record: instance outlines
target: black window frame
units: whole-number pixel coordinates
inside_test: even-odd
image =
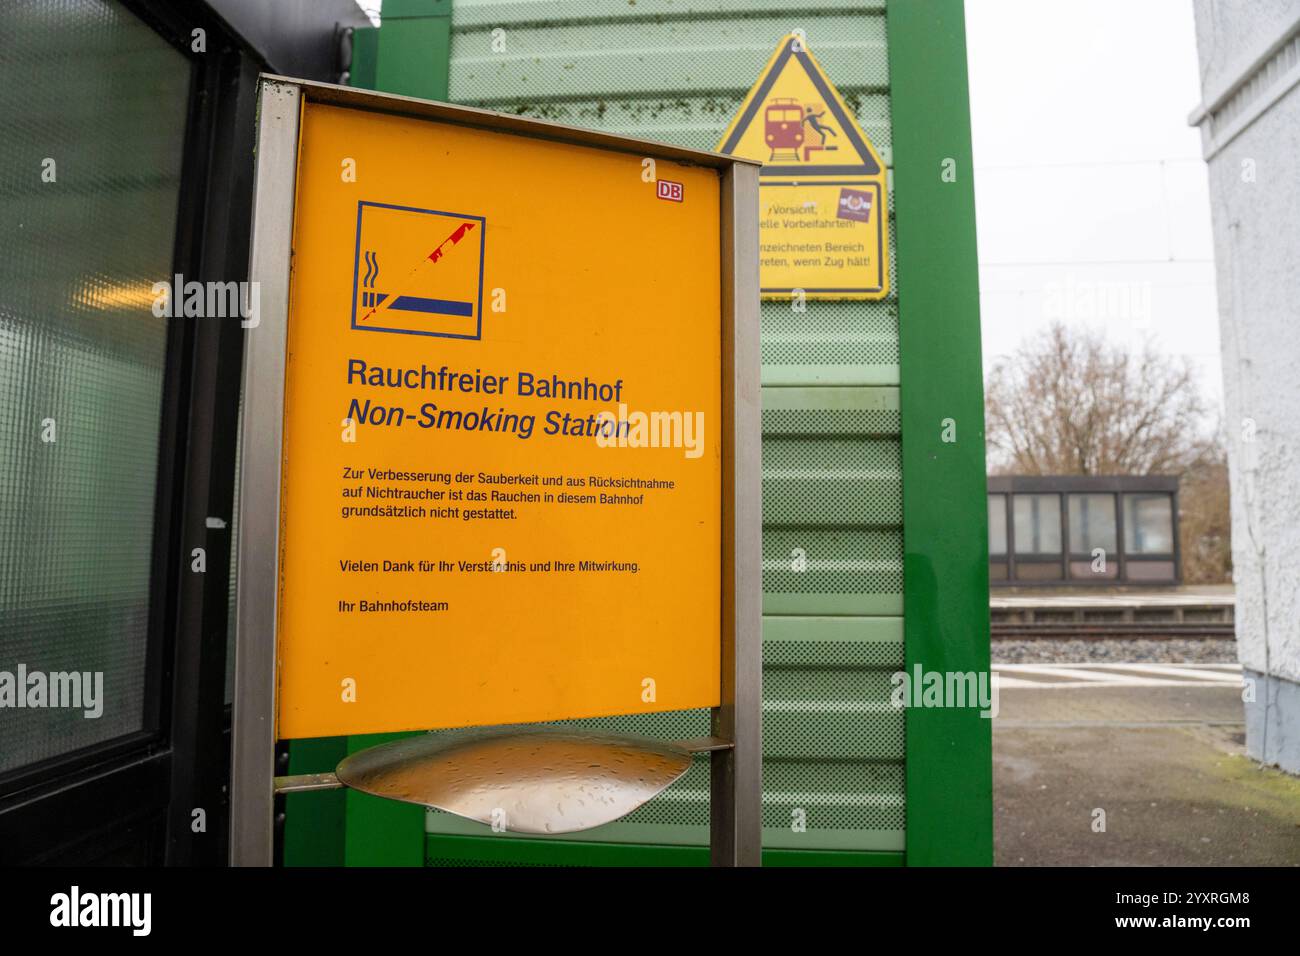
[[[1001,476],[988,477],[988,495],[1007,495],[1007,554],[990,555],[990,585],[997,587],[1055,587],[1174,586],[1182,583],[1181,554],[1179,540],[1179,479],[1175,476]],[[1083,494],[1105,494],[1114,497],[1116,548],[1108,557],[1116,562],[1116,574],[1072,576],[1071,562],[1091,560],[1093,555],[1075,550],[1069,527],[1069,497]],[[1123,507],[1125,494],[1162,494],[1170,496],[1173,552],[1130,554],[1126,551]],[[1060,496],[1061,554],[1021,554],[1015,548],[1014,496],[1018,494],[1054,494]],[[1129,573],[1131,565],[1172,563],[1173,576],[1152,579],[1132,578]],[[1027,565],[1059,564],[1059,576],[1048,579],[1021,578],[1017,567]],[[1006,577],[996,576],[992,571],[1006,567]]]

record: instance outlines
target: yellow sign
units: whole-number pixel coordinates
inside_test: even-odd
[[[884,163],[799,34],[789,34],[781,42],[718,145],[718,151],[764,162],[760,182],[760,284],[764,299],[883,299],[889,292],[887,185]]]
[[[659,160],[652,177],[638,155],[426,120],[306,103],[301,125],[286,366],[278,662],[278,736],[286,738],[508,723],[717,706],[721,651],[721,351],[720,184],[716,170]]]

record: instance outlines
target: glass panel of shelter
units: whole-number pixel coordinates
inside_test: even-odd
[[[1119,578],[1119,567],[1117,509],[1115,495],[1111,493],[1069,493],[1067,497],[1070,578],[1074,579]]]
[[[1057,493],[1011,493],[1010,509],[1005,492],[988,494],[990,573],[992,580],[1045,581],[1062,579],[1065,565],[1072,580],[1103,578],[1107,580],[1166,581],[1175,578],[1173,496],[1164,492],[1075,492]],[[1066,509],[1062,515],[1062,496]]]
[[[1015,566],[1015,579],[1019,581],[1054,581],[1063,579],[1063,533],[1061,507],[1061,495],[1057,493],[1014,493],[1012,497],[1012,531]]]

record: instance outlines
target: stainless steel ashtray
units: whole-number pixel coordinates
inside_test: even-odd
[[[433,807],[504,830],[534,834],[557,834],[586,830],[621,818],[659,794],[685,773],[695,752],[724,749],[730,745],[714,738],[674,742],[592,732],[574,728],[534,725],[436,732],[383,744],[344,758],[334,773],[276,778],[276,792],[287,793],[346,787],[384,798]]]

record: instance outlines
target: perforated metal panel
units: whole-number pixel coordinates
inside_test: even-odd
[[[896,437],[870,438],[833,431],[794,437],[766,435],[763,444],[763,518],[766,525],[838,526],[848,524],[895,528],[901,520],[900,449]]]
[[[893,296],[879,302],[765,302],[762,306],[764,551],[764,843],[771,848],[900,850],[904,842],[904,714],[889,705],[889,675],[903,664],[901,481],[899,438],[897,304]],[[806,0],[461,0],[455,0],[450,88],[452,101],[711,150],[782,36],[799,27],[888,166],[892,163],[884,1],[830,4]],[[705,843],[708,812],[708,764],[701,758],[680,782],[621,822],[585,834],[589,840],[670,843]],[[689,737],[708,733],[706,711],[578,722],[660,737]],[[428,818],[433,833],[481,833],[482,829],[436,812]]]

